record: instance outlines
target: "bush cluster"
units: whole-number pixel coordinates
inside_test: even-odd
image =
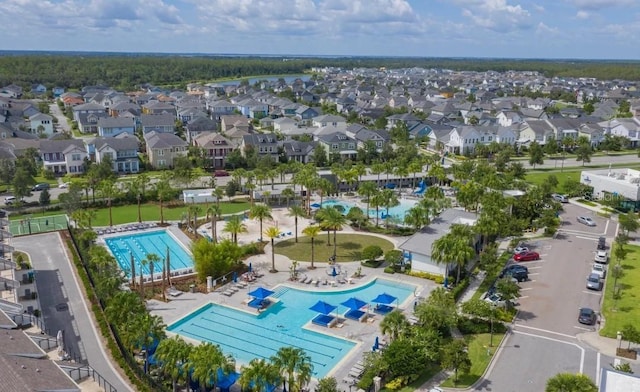
[[[491,324],[490,320],[486,320],[478,318],[460,317],[458,320],[457,326],[460,332],[465,335],[476,334],[491,333]],[[493,332],[497,334],[501,333],[505,333],[507,330],[506,326],[501,322],[496,319],[493,323]]]
[[[431,280],[438,284],[443,284],[444,282],[444,276],[427,272],[417,271],[408,271],[407,274],[408,275],[420,278],[425,279]]]

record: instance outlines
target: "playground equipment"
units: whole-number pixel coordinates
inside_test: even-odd
[[[418,185],[418,190],[417,188],[414,192],[415,195],[423,195],[426,190],[427,186],[423,179]]]

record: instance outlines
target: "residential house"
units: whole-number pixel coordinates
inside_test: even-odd
[[[47,88],[45,85],[41,84],[33,84],[31,89],[31,93],[38,95],[44,94],[47,92]]]
[[[206,108],[211,114],[212,119],[219,121],[222,116],[228,115],[232,115],[237,109],[236,105],[226,100],[217,100],[213,101],[206,101]]]
[[[328,161],[331,162],[334,155],[339,155],[341,160],[346,160],[348,159],[355,160],[357,153],[357,141],[343,133],[338,132],[326,135],[321,135],[317,137],[318,144],[323,146],[327,154]]]
[[[544,110],[538,110],[526,108],[521,108],[519,111],[523,120],[525,121],[532,120],[544,120],[548,119],[548,116]]]
[[[193,145],[198,147],[204,150],[204,154],[209,162],[207,167],[214,169],[224,169],[227,163],[226,158],[236,147],[231,141],[219,133],[215,132],[204,132],[197,135],[193,139]]]
[[[66,88],[57,86],[52,89],[52,90],[54,98],[58,98],[59,97],[63,94],[65,93],[65,89]]]
[[[409,128],[413,127],[421,121],[414,115],[410,113],[405,113],[403,114],[396,114],[386,117],[387,121],[387,129],[390,130],[399,123],[403,123]]]
[[[566,138],[577,139],[581,122],[575,119],[567,118],[556,118],[548,119],[547,121],[555,131],[555,136],[556,140],[560,141]]]
[[[598,123],[605,131],[605,134],[615,135],[624,137],[628,139],[631,147],[637,147],[640,139],[640,121],[633,118],[618,118]]]
[[[175,159],[179,157],[186,157],[188,152],[188,144],[183,139],[172,133],[153,131],[148,131],[144,136],[146,147],[146,151],[149,163],[152,167],[158,169],[169,168],[173,168]]]
[[[345,117],[328,114],[323,114],[325,115],[320,115],[312,119],[312,126],[316,127],[320,127],[333,126],[339,128],[346,128],[347,123]]]
[[[98,121],[103,118],[108,118],[108,113],[104,112],[92,113],[86,113],[78,114],[78,118],[77,123],[79,131],[84,134],[89,134],[98,133]]]
[[[319,111],[315,108],[312,108],[305,105],[300,105],[296,110],[295,114],[295,118],[303,125],[310,125],[312,121],[311,119],[320,115]]]
[[[604,135],[605,131],[602,126],[598,124],[589,123],[581,124],[578,130],[578,137],[586,137],[589,141],[592,147],[597,147],[604,139]]]
[[[267,116],[268,112],[268,104],[259,101],[254,99],[245,99],[237,103],[237,109],[245,116],[249,118],[255,119],[259,119]]]
[[[297,123],[294,119],[287,117],[281,117],[273,120],[273,127],[274,131],[279,132],[285,133],[285,131],[287,131],[293,128],[297,128]]]
[[[141,112],[141,107],[137,104],[130,102],[119,102],[110,106],[108,110],[109,112],[109,116],[114,117],[120,117],[121,114],[127,112],[137,115],[135,116],[140,116]]]
[[[91,159],[99,164],[107,159],[111,159],[113,171],[117,173],[137,173],[139,170],[139,163],[138,154],[139,142],[137,138],[126,133],[123,133],[115,137],[101,138],[97,138],[87,142],[87,151]]]
[[[523,144],[528,144],[535,141],[539,144],[544,145],[551,139],[557,140],[555,131],[551,125],[547,121],[541,120],[527,120],[523,125],[523,127],[520,132],[518,143]]]
[[[444,145],[448,152],[456,154],[465,154],[473,152],[475,149],[476,144],[480,143],[484,144],[486,136],[480,131],[481,127],[465,126],[458,126],[452,130],[449,136],[449,141]]]
[[[98,120],[98,135],[102,137],[114,137],[120,134],[125,133],[132,135],[134,134],[136,126],[134,121],[129,118],[123,117],[106,117]]]
[[[22,87],[15,84],[11,84],[0,88],[0,96],[17,99],[21,97],[23,93],[23,91]]]
[[[257,153],[259,158],[266,156],[268,156],[276,162],[279,160],[279,153],[278,148],[279,144],[275,135],[270,134],[266,135],[260,134],[248,134],[243,136],[241,144],[241,152],[244,157],[246,154],[247,150],[253,148]]]
[[[450,136],[455,128],[452,126],[441,124],[431,124],[430,126],[431,132],[427,135],[429,140],[429,147],[434,150],[439,151],[445,150],[450,141]]]
[[[215,132],[218,130],[218,126],[217,122],[208,118],[204,117],[198,117],[189,123],[185,125],[185,134],[187,142],[192,145],[194,144],[194,139],[199,135],[203,133],[211,132]]]
[[[364,149],[368,143],[372,143],[376,147],[376,151],[381,152],[385,144],[390,143],[390,136],[387,130],[382,130],[362,128],[353,134],[347,133],[348,136],[353,137],[356,141],[356,147]]]
[[[66,140],[49,140],[45,143],[40,143],[40,157],[46,170],[52,171],[55,175],[60,176],[67,174],[80,174],[84,172],[85,166],[85,159],[88,156],[86,148],[82,140],[76,139],[70,139]]]
[[[29,116],[29,131],[34,134],[38,135],[51,136],[54,132],[53,117],[47,114],[39,113]]]
[[[240,115],[225,115],[221,117],[221,132],[225,132],[235,128],[239,129],[243,131],[249,132],[251,128],[248,118],[244,116]]]
[[[506,127],[523,122],[522,116],[516,111],[503,110],[498,113],[496,117],[499,125]]]
[[[175,119],[176,115],[176,110],[175,106],[168,103],[157,101],[150,101],[147,103],[142,105],[142,114],[171,114]]]
[[[142,114],[140,117],[140,126],[142,130],[143,134],[153,131],[163,133],[175,133],[175,125],[176,119],[170,114]]]
[[[288,140],[281,143],[281,147],[286,157],[288,162],[294,161],[299,162],[305,164],[311,162],[313,159],[313,152],[318,143],[314,142],[303,142],[292,140]]]
[[[405,261],[410,262],[412,271],[417,271],[446,276],[456,270],[456,265],[452,264],[443,264],[432,259],[432,248],[435,241],[449,233],[452,226],[458,224],[472,226],[476,223],[478,218],[476,214],[458,209],[447,209],[434,218],[429,225],[423,228],[401,244],[399,246],[405,255]],[[478,253],[481,246],[481,237],[475,236],[473,246]]]
[[[80,121],[80,115],[85,114],[96,113],[94,114],[106,113],[106,109],[104,106],[93,103],[86,103],[84,104],[77,105],[73,107],[73,119],[79,123]]]

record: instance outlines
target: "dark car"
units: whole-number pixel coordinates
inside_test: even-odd
[[[523,282],[528,280],[528,271],[521,269],[508,269],[510,270],[504,269],[499,276],[499,278],[511,277],[511,278],[515,279],[519,282]]]
[[[605,250],[606,248],[606,241],[605,237],[599,237],[598,239],[597,250]]]
[[[507,266],[502,270],[505,271],[522,270],[528,273],[528,269],[526,266],[518,264],[511,264]]]
[[[49,187],[51,186],[47,183],[40,183],[33,186],[32,191],[40,191],[51,188]]]
[[[214,172],[214,176],[217,177],[224,177],[229,176],[229,173],[225,170],[217,170]]]
[[[528,251],[530,252],[526,252],[514,255],[514,260],[519,262],[522,261],[529,261],[538,260],[540,259],[540,255],[536,252]]]
[[[579,312],[578,322],[582,324],[591,325],[595,324],[597,316],[594,310],[590,308],[581,308]]]

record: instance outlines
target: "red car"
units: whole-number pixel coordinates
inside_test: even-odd
[[[536,252],[530,251],[526,252],[520,253],[519,254],[515,254],[513,258],[514,260],[519,262],[522,261],[529,261],[538,260],[540,259],[540,255]]]

